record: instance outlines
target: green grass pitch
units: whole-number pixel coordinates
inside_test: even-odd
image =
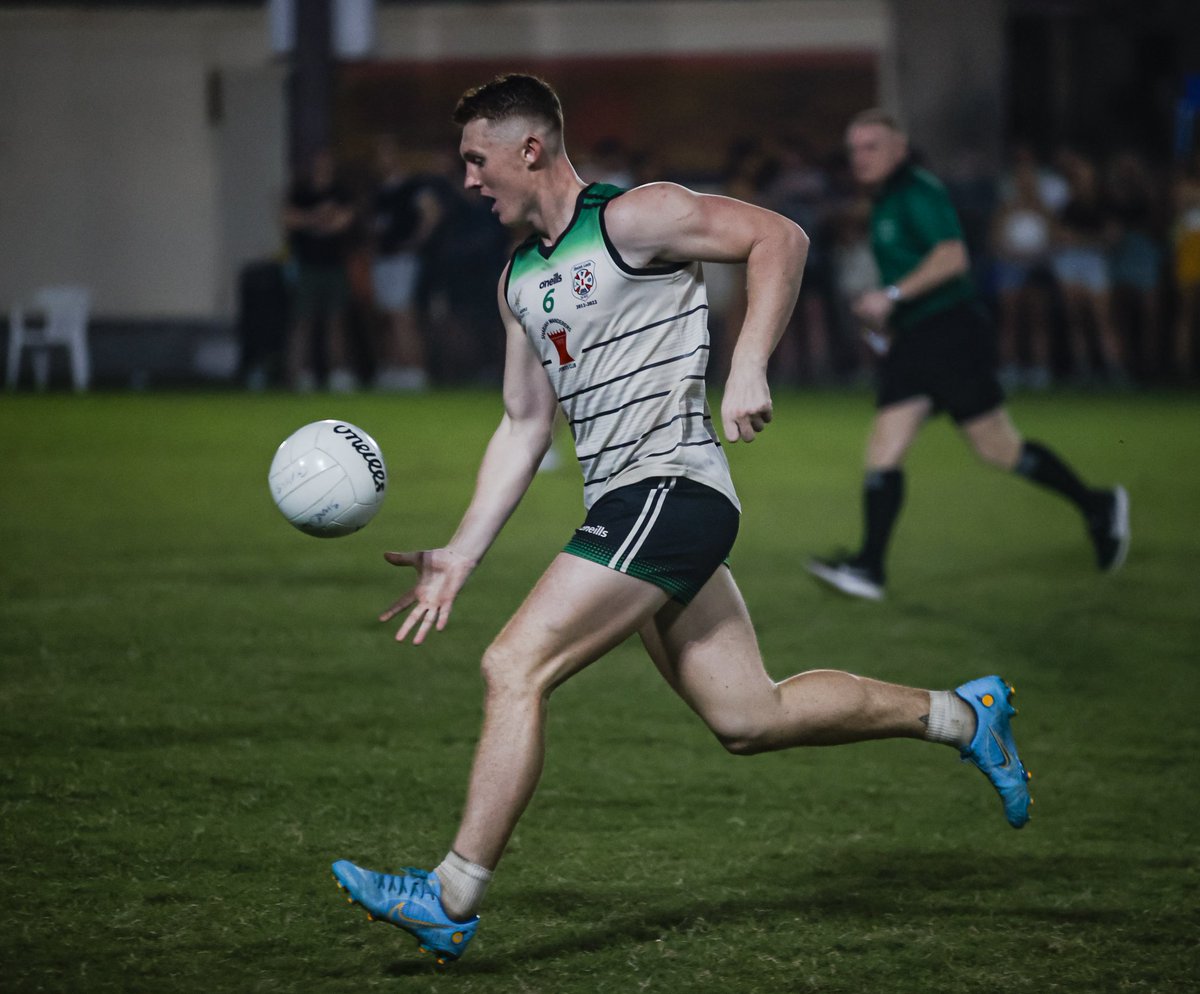
[[[1023,431],[1054,446],[1092,480],[1124,482],[1132,494],[1133,550],[1123,572],[1099,577],[1075,512],[1055,497],[975,463],[945,421],[929,426],[910,459],[907,507],[894,543],[888,602],[870,606],[821,592],[800,569],[805,556],[857,539],[860,459],[871,404],[865,395],[781,394],[768,432],[730,454],[746,513],[733,560],[773,676],[827,666],[921,686],[945,687],[994,671],[1017,685],[1017,731],[1038,802],[1029,828],[1011,831],[987,782],[946,748],[902,741],[740,758],[728,756],[660,681],[636,645],[625,645],[563,687],[552,699],[546,774],[489,894],[480,934],[464,961],[440,973],[407,936],[345,905],[328,869],[341,856],[378,868],[439,861],[453,835],[480,714],[479,654],[583,515],[576,469],[542,474],[459,601],[448,629],[421,647],[397,646],[374,618],[409,582],[380,552],[443,543],[468,501],[480,453],[500,413],[495,392],[445,392],[414,398],[209,394],[0,397],[0,860],[0,991],[238,992],[431,991],[569,994],[846,992],[1163,992],[1200,990],[1197,758],[1200,754],[1200,401],[1193,395],[1019,397],[1012,410]],[[270,503],[264,477],[276,444],[300,424],[335,415],[372,431],[389,458],[390,492],[381,514],[363,533],[320,542],[289,528]]]

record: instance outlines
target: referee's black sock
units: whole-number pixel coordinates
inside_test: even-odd
[[[858,557],[863,564],[882,574],[885,552],[902,505],[904,492],[904,471],[897,468],[885,470],[869,470],[864,479],[863,499],[865,532],[863,544]]]
[[[1014,469],[1016,473],[1056,492],[1074,503],[1085,516],[1090,514],[1095,510],[1097,502],[1097,492],[1088,487],[1063,460],[1048,448],[1035,441],[1025,441],[1018,461]]]

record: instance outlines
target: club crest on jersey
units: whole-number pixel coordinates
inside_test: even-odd
[[[569,352],[567,338],[571,329],[566,323],[553,317],[542,326],[541,337],[549,340],[556,350],[559,370],[574,368],[576,364],[575,360]]]
[[[583,302],[580,306],[587,306],[595,302],[592,298],[595,290],[596,281],[594,260],[588,260],[572,267],[572,277],[571,286],[572,292],[576,298]]]

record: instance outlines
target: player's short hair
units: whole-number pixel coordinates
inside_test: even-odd
[[[489,82],[467,90],[460,99],[453,114],[453,122],[463,127],[472,120],[481,119],[497,122],[515,118],[532,118],[542,122],[553,132],[561,135],[563,128],[563,114],[559,97],[551,85],[541,78],[530,75],[513,73],[499,75]]]
[[[904,134],[904,130],[895,116],[881,108],[876,107],[861,111],[854,116],[849,123],[849,127],[868,125],[880,125],[900,134]]]

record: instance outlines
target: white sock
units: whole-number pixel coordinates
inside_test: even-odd
[[[962,748],[969,745],[974,735],[976,727],[975,713],[969,704],[952,691],[930,691],[930,708],[926,732],[926,740],[945,743]]]
[[[481,903],[493,874],[490,870],[471,862],[452,850],[435,870],[442,887],[442,905],[449,917],[457,921],[465,921],[472,917]]]

